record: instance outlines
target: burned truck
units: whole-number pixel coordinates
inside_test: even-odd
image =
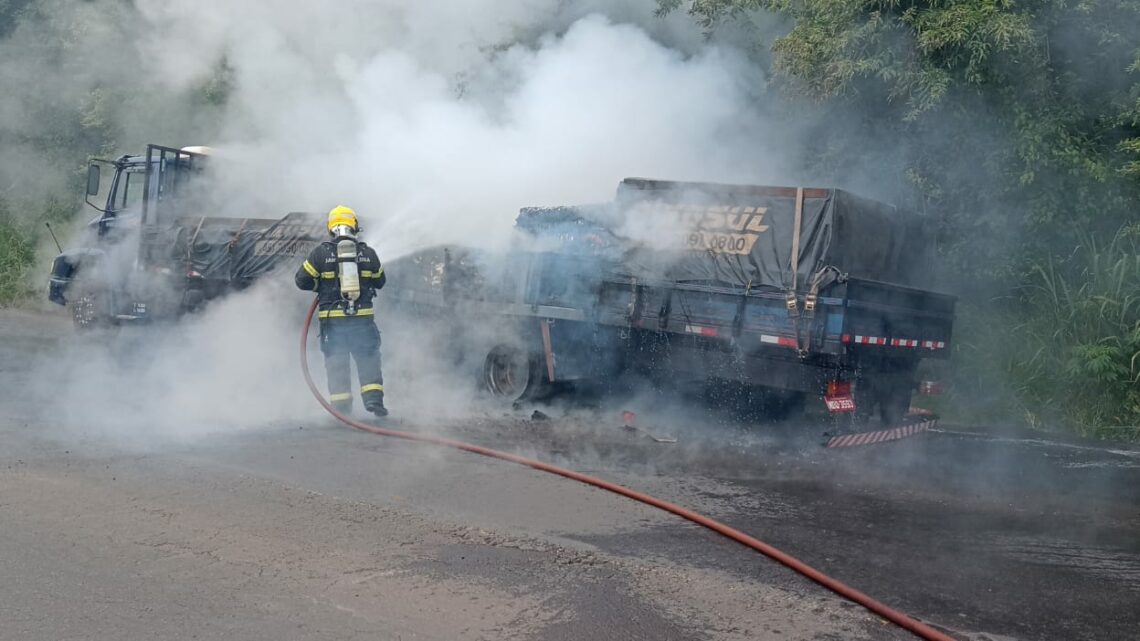
[[[432,247],[390,263],[386,303],[427,322],[438,323],[458,354],[477,354],[482,385],[493,394],[514,401],[543,394],[551,386],[578,381],[611,381],[630,374],[681,390],[726,382],[755,391],[769,415],[786,416],[802,410],[809,399],[822,399],[829,411],[857,420],[895,424],[908,412],[920,360],[948,358],[956,298],[930,290],[932,246],[924,221],[908,212],[837,189],[686,183],[631,178],[622,181],[612,202],[599,205],[522,209],[515,222],[520,237],[515,250],[497,253],[456,246]]]
[[[76,328],[82,329],[176,319],[225,294],[245,288],[286,264],[291,269],[325,234],[321,218],[294,212],[282,218],[254,218],[223,211],[210,187],[208,172],[209,149],[200,147],[178,149],[151,144],[144,155],[93,161],[88,168],[87,203],[100,213],[88,225],[78,246],[62,252],[53,261],[48,290],[49,301],[70,308]],[[101,205],[90,200],[101,193],[101,166],[114,170]]]

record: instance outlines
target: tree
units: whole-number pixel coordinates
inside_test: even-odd
[[[791,95],[817,103],[838,126],[827,129],[828,149],[814,158],[860,158],[866,148],[877,152],[879,182],[905,185],[894,197],[938,216],[945,248],[958,273],[964,270],[984,282],[1015,271],[1028,259],[1074,243],[1083,231],[1109,235],[1135,216],[1140,188],[1140,4],[1135,0],[1038,1],[986,0],[897,1],[891,0],[695,0],[688,10],[709,29],[763,11],[792,18],[792,28],[773,42],[774,72]],[[843,180],[842,167],[822,165],[812,169]],[[661,11],[678,9],[680,0],[661,0]]]

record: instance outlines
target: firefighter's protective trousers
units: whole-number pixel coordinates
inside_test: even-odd
[[[365,408],[370,411],[375,407],[383,405],[384,390],[381,366],[381,336],[372,316],[361,316],[321,320],[320,343],[325,362],[330,401],[341,413],[351,411],[353,400],[350,359],[355,362],[360,385],[360,392]]]

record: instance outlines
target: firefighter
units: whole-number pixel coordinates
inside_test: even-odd
[[[296,273],[295,280],[299,289],[317,292],[319,304],[320,342],[325,361],[330,402],[339,412],[350,413],[353,405],[353,394],[351,389],[350,356],[355,361],[359,377],[361,396],[366,410],[379,417],[387,416],[388,412],[384,405],[384,388],[381,370],[380,333],[374,319],[373,296],[386,283],[386,275],[375,251],[356,238],[360,230],[355,212],[346,206],[338,206],[329,211],[327,223],[330,238],[313,249]]]

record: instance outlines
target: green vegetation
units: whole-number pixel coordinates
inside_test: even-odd
[[[1021,396],[1033,400],[1042,410],[1059,414],[1083,431],[1111,434],[1119,429],[1135,435],[1135,426],[1140,425],[1140,253],[1140,225],[1124,229],[1112,242],[1100,247],[1091,238],[1065,260],[1051,259],[1034,266],[1023,298],[1026,304],[1023,323],[1017,330],[1024,335],[1026,357],[1018,361]]]
[[[956,270],[989,282],[1010,268],[1054,250],[1070,251],[1084,232],[1109,237],[1135,216],[1140,187],[1140,3],[1133,0],[1016,2],[993,0],[920,1],[876,0],[697,0],[690,9],[707,27],[747,19],[755,9],[776,12],[792,19],[790,30],[770,43],[777,83],[791,95],[818,105],[824,119],[835,124],[820,127],[826,138],[811,173],[844,177],[843,163],[872,162],[883,169],[874,178],[903,185],[892,196],[940,217],[943,245]],[[680,0],[662,0],[663,11],[676,7]]]
[[[37,247],[44,239],[44,221],[64,228],[75,216],[82,184],[82,174],[89,155],[113,148],[117,132],[111,114],[118,105],[102,84],[75,71],[82,60],[81,46],[86,36],[82,11],[61,11],[59,2],[28,0],[0,0],[0,86],[21,88],[21,92],[3,97],[0,122],[0,307],[17,302],[46,286],[40,270],[38,279],[30,276],[44,259],[36,256]],[[52,75],[42,73],[47,65],[54,65]]]
[[[1019,293],[980,306],[968,301],[959,309],[956,373],[957,380],[946,408],[961,407],[969,420],[990,420],[999,415],[1043,430],[1066,424],[1082,434],[1111,438],[1140,438],[1140,324],[1140,226],[1128,227],[1103,247],[1089,237],[1066,258],[1051,257],[1033,265]]]
[[[46,287],[46,256],[37,253],[38,243],[47,242],[45,223],[49,223],[57,230],[71,222],[75,215],[76,194],[83,188],[78,184],[70,193],[46,194],[35,200],[6,200],[0,197],[0,307],[24,301],[30,296],[43,292]]]
[[[0,97],[0,306],[11,304],[43,290],[46,256],[36,254],[47,246],[45,222],[50,222],[64,238],[79,216],[86,164],[92,156],[110,158],[154,140],[193,143],[210,139],[217,125],[217,112],[223,108],[229,93],[231,72],[224,61],[198,85],[186,91],[174,91],[145,84],[140,50],[129,44],[139,28],[138,13],[131,1],[76,2],[72,0],[0,0],[0,86],[21,88]]]
[[[31,241],[31,235],[5,218],[0,218],[0,307],[7,305],[27,295],[27,287],[24,275],[34,256],[34,247]]]

